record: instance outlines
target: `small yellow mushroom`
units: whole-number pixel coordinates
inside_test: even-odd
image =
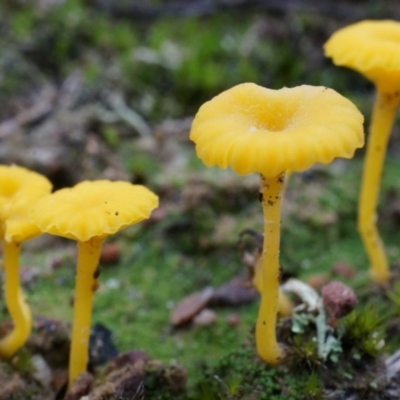
[[[19,265],[20,243],[41,234],[36,226],[31,223],[27,216],[28,210],[37,199],[50,193],[52,185],[44,176],[19,166],[9,166],[1,165],[0,170],[0,237],[3,245],[4,271],[4,292],[6,304],[14,325],[13,330],[6,336],[0,340],[0,358],[7,359],[11,357],[24,345],[30,334],[32,325],[32,319],[31,312],[20,286],[19,275]]]
[[[102,245],[107,236],[148,218],[152,210],[158,206],[158,197],[146,187],[139,185],[133,185],[127,182],[101,180],[99,181],[84,181],[71,188],[63,189],[41,199],[35,206],[31,214],[32,219],[42,232],[64,237],[74,240],[78,242],[78,258],[76,270],[76,281],[70,358],[69,363],[69,385],[87,368],[88,358],[88,349],[93,298],[93,290],[96,286],[96,275]]]
[[[397,109],[400,103],[400,22],[386,20],[384,21],[364,21],[350,25],[334,33],[324,46],[326,56],[331,57],[336,65],[349,67],[359,72],[376,85],[376,98],[372,114],[359,201],[358,228],[368,255],[371,267],[370,271],[374,280],[381,283],[386,282],[390,275],[386,253],[376,226],[376,209],[378,200],[380,183],[387,145]]]
[[[317,162],[330,163],[336,157],[352,158],[356,148],[360,147],[364,144],[363,126],[363,116],[351,102],[333,90],[324,87],[302,86],[277,90],[267,89],[252,83],[245,83],[227,90],[201,106],[193,122],[190,135],[191,140],[195,142],[197,156],[208,166],[230,167],[240,175],[256,172],[260,173],[260,189],[264,218],[264,238],[262,260],[262,279],[261,302],[256,325],[256,342],[259,356],[270,364],[278,364],[284,354],[277,343],[275,330],[278,303],[279,281],[279,264],[281,197],[286,169],[299,172],[307,169]]]

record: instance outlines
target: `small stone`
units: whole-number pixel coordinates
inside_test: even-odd
[[[336,264],[332,266],[331,270],[334,275],[345,278],[352,278],[356,273],[355,269],[349,265],[344,263],[336,263]]]
[[[193,322],[195,325],[202,326],[208,326],[212,325],[215,321],[217,316],[216,314],[213,310],[207,309],[203,309],[201,312],[194,317]]]
[[[328,282],[328,276],[325,274],[317,274],[310,276],[306,281],[306,283],[314,289],[318,290]]]
[[[231,326],[237,326],[240,322],[241,319],[239,314],[237,313],[232,313],[228,315],[227,319],[227,323]]]
[[[208,287],[199,292],[196,292],[190,295],[180,302],[174,310],[172,311],[170,319],[173,326],[181,326],[191,321],[193,317],[201,311],[209,302],[213,295],[214,291],[213,287]]]
[[[321,291],[323,302],[328,315],[332,320],[336,320],[350,313],[354,309],[357,304],[357,300],[356,296],[354,292],[351,288],[344,284],[338,281],[333,281],[323,287]]]
[[[106,243],[103,247],[100,258],[100,263],[103,265],[114,265],[118,263],[120,259],[120,251],[119,246],[115,243]]]
[[[231,306],[237,306],[250,303],[259,298],[259,294],[253,285],[249,281],[248,277],[243,275],[234,278],[228,281],[220,287],[216,289],[212,297],[212,304],[218,305]]]

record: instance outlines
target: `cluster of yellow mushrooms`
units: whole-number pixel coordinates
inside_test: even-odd
[[[195,142],[197,155],[208,166],[230,167],[240,175],[256,172],[260,174],[260,189],[264,218],[264,240],[262,257],[255,275],[254,283],[262,295],[256,326],[256,342],[259,355],[268,363],[277,364],[282,358],[282,352],[277,343],[275,329],[278,308],[285,308],[284,299],[279,296],[279,274],[280,218],[281,195],[286,171],[303,171],[317,162],[328,164],[336,157],[351,158],[356,150],[364,145],[363,116],[353,104],[333,90],[325,87],[302,86],[277,90],[271,90],[246,82],[222,93],[203,105],[199,110],[193,123],[190,137]],[[360,197],[358,225],[371,265],[371,274],[376,282],[385,283],[389,277],[388,264],[383,246],[376,228],[376,208],[382,169],[388,138],[400,100],[400,23],[392,21],[363,21],[347,27],[335,33],[325,45],[325,52],[336,65],[351,67],[363,74],[377,86],[377,96],[372,116]]]
[[[107,236],[149,217],[152,210],[158,206],[158,197],[144,186],[131,184],[127,182],[102,180],[96,181],[84,181],[71,188],[67,188],[51,193],[51,183],[42,175],[17,166],[0,166],[0,206],[1,238],[3,243],[4,287],[6,304],[14,323],[14,328],[8,335],[0,340],[0,358],[9,359],[28,339],[32,324],[32,317],[20,286],[18,269],[20,244],[24,241],[44,233],[60,236],[77,241],[78,257],[76,269],[76,281],[69,367],[69,383],[71,384],[79,374],[86,370],[87,366],[93,291],[96,287],[96,274],[102,245]]]
[[[303,86],[273,90],[250,83],[245,83],[227,90],[201,106],[192,125],[190,137],[195,144],[198,157],[208,166],[231,167],[236,173],[243,175],[256,172],[260,174],[260,191],[264,220],[264,241],[262,258],[256,276],[255,284],[262,296],[256,327],[256,345],[260,357],[270,364],[278,364],[283,355],[276,339],[276,320],[279,303],[279,276],[280,214],[282,191],[286,171],[304,171],[317,162],[327,164],[338,157],[352,158],[356,149],[364,146],[363,117],[354,104],[332,89],[315,86]],[[28,338],[31,328],[31,314],[19,284],[18,261],[21,243],[42,233],[48,233],[78,241],[78,255],[69,374],[69,384],[87,367],[92,298],[101,247],[107,236],[149,217],[152,210],[158,206],[158,197],[145,187],[124,182],[98,181],[85,181],[73,187],[51,193],[51,184],[45,177],[17,166],[0,166],[0,230],[3,243],[4,293],[7,307],[15,325],[13,331],[0,340],[0,357],[6,359],[15,354]],[[385,283],[389,276],[388,262],[376,226],[376,207],[383,162],[388,138],[400,100],[400,23],[391,21],[362,21],[336,32],[325,45],[325,51],[335,64],[350,67],[363,74],[377,86],[377,95],[372,117],[360,197],[360,206],[358,226],[370,260],[372,277],[379,283]]]

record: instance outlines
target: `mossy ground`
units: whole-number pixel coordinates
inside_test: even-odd
[[[157,138],[147,145],[144,138],[123,135],[132,128],[120,121],[114,123],[101,120],[90,126],[112,156],[118,159],[132,181],[146,184],[160,194],[162,215],[157,221],[130,228],[112,238],[120,246],[121,256],[118,265],[101,267],[100,289],[95,294],[92,324],[99,322],[111,329],[119,350],[141,349],[167,364],[179,363],[188,370],[190,394],[194,399],[320,399],[323,373],[317,368],[293,374],[284,369],[272,369],[255,362],[251,339],[258,307],[255,303],[237,308],[217,308],[217,321],[210,327],[191,326],[178,330],[171,329],[169,318],[171,310],[183,297],[208,285],[216,286],[245,271],[238,247],[239,233],[246,229],[262,232],[261,206],[258,201],[258,180],[256,176],[240,177],[228,170],[208,169],[196,158],[193,146],[186,137]],[[220,91],[240,82],[251,81],[273,88],[305,83],[332,87],[353,100],[365,115],[367,127],[373,99],[373,87],[354,72],[333,67],[323,56],[322,45],[327,36],[342,23],[330,17],[303,12],[279,14],[254,12],[218,14],[202,19],[160,19],[152,23],[115,19],[77,0],[47,9],[8,2],[0,4],[2,26],[0,68],[3,78],[0,82],[1,119],[10,118],[32,99],[40,87],[49,82],[58,85],[76,70],[83,74],[84,103],[95,103],[110,91],[122,93],[128,105],[153,126],[171,118],[178,119],[193,115],[201,103]],[[363,307],[383,305],[389,313],[398,311],[400,302],[379,294],[368,278],[368,262],[356,229],[357,203],[363,154],[361,149],[352,160],[338,161],[329,166],[318,166],[302,174],[293,174],[286,189],[282,223],[281,263],[285,274],[303,279],[330,271],[334,263],[346,263],[357,271],[356,277],[344,280],[356,289]],[[40,277],[25,291],[34,314],[70,322],[72,314],[71,301],[74,284],[74,246],[68,242],[51,242],[47,247],[28,245],[22,256],[22,266],[38,266]],[[398,127],[394,128],[385,167],[379,209],[379,226],[391,263],[399,262],[400,254],[398,158]],[[398,339],[392,335],[383,353],[398,349]],[[233,311],[240,315],[240,323],[233,327],[226,320]],[[7,312],[3,307],[0,319],[7,320]],[[299,397],[299,392],[308,391],[308,397]],[[48,267],[58,259],[58,268]]]

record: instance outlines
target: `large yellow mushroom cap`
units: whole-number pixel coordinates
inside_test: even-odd
[[[40,234],[40,232],[35,225],[30,222],[27,216],[27,212],[36,200],[50,193],[52,186],[49,180],[40,174],[19,166],[13,165],[10,166],[0,165],[0,237],[9,241],[21,242]]]
[[[246,174],[254,172],[262,173],[265,177],[273,177],[287,170],[304,171],[316,162],[329,163],[336,157],[351,158],[356,148],[362,147],[364,143],[363,124],[363,117],[354,104],[333,90],[325,87],[302,86],[277,90],[268,89],[252,83],[243,83],[223,92],[201,106],[192,125],[190,137],[195,143],[197,155],[208,166],[231,167],[239,174]]]
[[[144,186],[131,184],[127,182],[117,181],[101,180],[97,181],[84,181],[71,188],[62,189],[41,199],[32,210],[31,217],[35,224],[44,232],[84,242],[94,237],[103,237],[121,230],[126,227],[149,217],[152,210],[158,206],[158,197]]]
[[[356,70],[381,87],[391,90],[400,88],[400,22],[389,20],[366,20],[348,26],[335,32],[327,42],[324,47],[325,55],[332,58],[334,63],[339,66],[346,66]]]

